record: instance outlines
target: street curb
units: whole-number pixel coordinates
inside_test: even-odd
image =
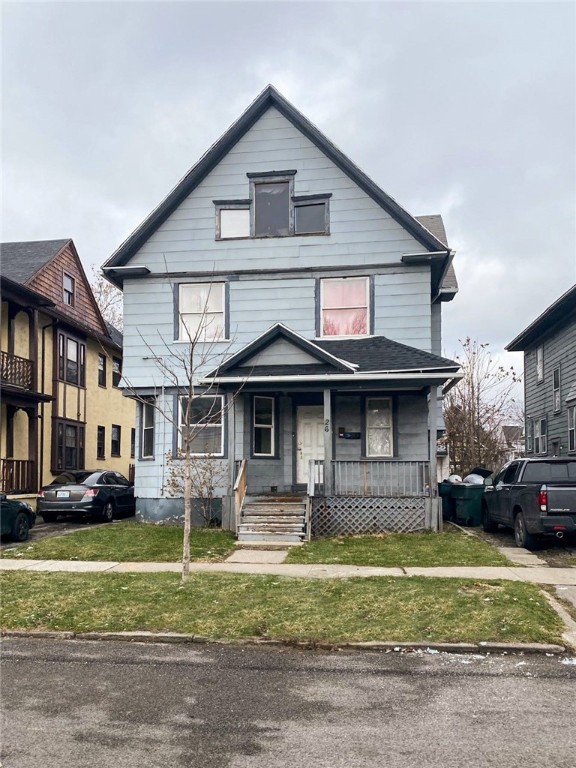
[[[239,639],[216,639],[205,636],[181,633],[129,632],[94,632],[1,630],[1,637],[23,637],[41,639],[138,642],[143,643],[190,644],[207,644],[237,646],[279,646],[306,649],[337,650],[353,650],[397,652],[426,651],[430,652],[461,653],[537,654],[558,655],[566,653],[568,649],[564,646],[552,644],[483,642],[475,643],[396,642],[384,641],[367,641],[332,643],[326,641],[269,639],[254,637]]]

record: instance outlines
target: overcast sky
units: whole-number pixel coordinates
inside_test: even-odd
[[[576,281],[576,5],[572,2],[376,2],[310,2],[4,2],[2,6],[2,241],[72,238],[86,267],[102,263],[269,82],[275,86],[392,197],[414,215],[442,213],[452,248],[461,291],[444,312],[444,353],[451,358],[466,335],[488,343],[495,354]],[[507,355],[508,361],[520,367],[519,355]]]

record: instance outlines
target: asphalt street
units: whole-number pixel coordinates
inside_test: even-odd
[[[534,655],[464,655],[423,652],[410,653],[328,652],[218,645],[171,645],[6,638],[2,644],[3,768],[180,768],[452,768],[493,766],[499,768],[573,768],[576,764],[576,658]]]

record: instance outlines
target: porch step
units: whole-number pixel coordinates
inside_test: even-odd
[[[239,542],[244,543],[268,542],[271,544],[281,545],[302,544],[302,536],[298,534],[265,533],[252,532],[250,533],[244,532],[239,535]]]
[[[238,527],[238,543],[261,542],[296,544],[302,543],[305,536],[305,526],[306,500],[301,496],[293,496],[289,495],[279,496],[267,495],[263,496],[247,496],[243,505],[241,521]]]

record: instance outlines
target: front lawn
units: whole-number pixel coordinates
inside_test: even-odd
[[[353,565],[364,566],[402,567],[417,566],[423,567],[444,566],[508,566],[512,564],[491,545],[456,529],[441,532],[395,533],[376,535],[337,537],[318,539],[290,551],[286,562],[307,564],[316,563]]]
[[[183,529],[178,526],[155,525],[131,521],[124,521],[107,525],[90,528],[59,536],[45,538],[35,542],[26,543],[3,551],[1,557],[12,558],[55,560],[143,562],[178,562],[182,556]],[[221,561],[234,549],[235,537],[231,532],[208,528],[193,528],[190,539],[191,559],[195,561]]]
[[[562,624],[535,585],[515,582],[407,577],[316,580],[227,574],[193,574],[184,586],[176,574],[84,574],[8,572],[1,574],[2,598],[1,625],[3,629],[75,631],[172,631],[204,635],[214,639],[260,638],[311,642],[382,641],[405,642],[528,642],[561,643]]]

